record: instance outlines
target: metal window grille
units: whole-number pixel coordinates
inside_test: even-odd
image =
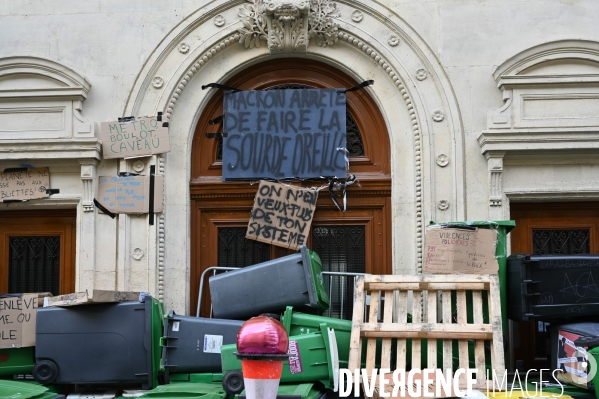
[[[331,317],[351,319],[353,308],[353,297],[355,282],[354,276],[364,274],[366,270],[365,263],[365,226],[353,225],[349,226],[313,226],[312,231],[313,250],[320,255],[324,272],[345,274],[335,278],[330,277],[324,282],[328,285],[331,308],[326,314]]]
[[[38,292],[52,292],[53,295],[59,295],[60,285],[60,236],[14,236],[9,238],[9,254],[8,281],[9,293]]]
[[[227,227],[225,228],[218,228],[218,265],[225,267],[243,267],[263,262],[270,260],[270,245],[258,241],[245,239],[247,227]]]
[[[590,253],[590,229],[568,229],[552,230],[538,229],[533,231],[533,254],[586,254]]]

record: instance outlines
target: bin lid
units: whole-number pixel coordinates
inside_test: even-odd
[[[450,224],[458,224],[456,225],[462,224],[476,227],[487,228],[502,228],[505,232],[507,234],[516,226],[516,222],[513,220],[502,220],[496,221],[488,220],[486,221],[461,221],[443,222]],[[431,221],[430,223],[431,225],[438,224],[442,224]]]
[[[157,387],[143,394],[140,398],[186,398],[184,397],[193,398],[201,397],[203,399],[226,399],[227,395],[223,388],[221,382],[211,384],[207,383],[182,383],[163,385]]]
[[[300,249],[302,256],[302,260],[308,288],[308,292],[311,306],[326,310],[329,308],[330,301],[324,285],[322,274],[322,263],[320,257],[314,251],[308,250],[306,246],[302,246]]]
[[[37,382],[15,381],[9,380],[0,380],[0,399],[17,398],[22,399],[33,398],[37,398],[47,393],[48,388],[38,384]],[[56,397],[56,394],[52,395]]]

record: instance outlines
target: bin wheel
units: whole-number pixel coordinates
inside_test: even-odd
[[[50,360],[38,360],[33,368],[32,375],[36,381],[42,384],[50,384],[55,381],[58,374],[58,369],[57,364]]]
[[[224,389],[227,394],[234,395],[240,394],[244,389],[244,384],[243,375],[240,370],[233,370],[227,372],[223,377],[222,384]]]

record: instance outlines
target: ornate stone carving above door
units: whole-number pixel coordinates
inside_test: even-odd
[[[318,46],[325,47],[338,41],[338,24],[333,21],[337,14],[336,4],[327,0],[248,0],[249,4],[243,5],[238,14],[244,26],[238,30],[241,35],[239,41],[247,48],[261,47],[261,41],[265,41],[271,54],[282,53],[306,53],[311,38]]]

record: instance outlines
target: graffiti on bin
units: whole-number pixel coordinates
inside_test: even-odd
[[[290,355],[288,361],[290,372],[291,374],[295,374],[302,373],[303,371],[300,352],[298,346],[297,341],[293,340],[289,340],[289,347],[288,354]]]
[[[576,268],[599,268],[599,258],[585,258],[575,259],[572,258],[568,259],[556,259],[538,260],[538,269],[553,269]]]
[[[572,278],[566,273],[564,273],[564,279],[563,288],[559,290],[565,298],[568,295],[572,295],[576,297],[580,300],[588,298],[599,298],[599,286],[595,283],[592,272],[588,271],[583,273],[577,278],[575,274]]]

